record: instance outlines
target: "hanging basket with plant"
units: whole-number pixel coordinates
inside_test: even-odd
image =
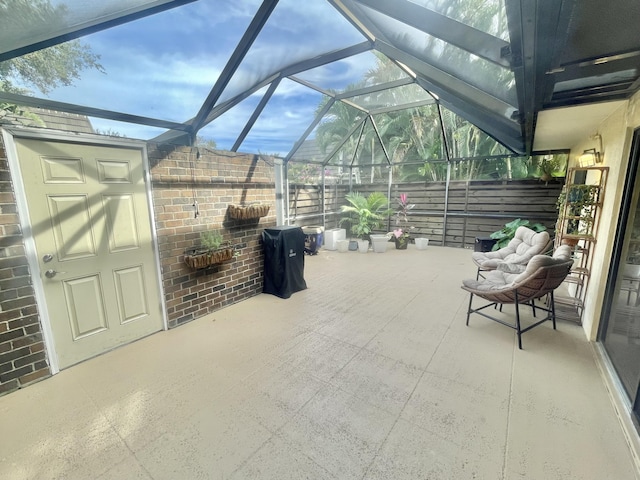
[[[206,268],[212,265],[221,263],[229,260],[233,258],[235,253],[234,249],[230,242],[225,242],[221,234],[217,232],[201,232],[201,246],[187,250],[184,256],[184,262],[190,267],[196,269]]]

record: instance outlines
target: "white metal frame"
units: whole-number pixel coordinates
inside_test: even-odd
[[[159,254],[152,197],[150,172],[147,151],[146,142],[142,141],[116,137],[106,137],[99,135],[67,132],[52,130],[13,126],[5,126],[1,128],[17,205],[24,242],[26,256],[30,271],[34,293],[42,325],[44,343],[52,375],[60,371],[55,344],[41,277],[36,273],[40,270],[34,238],[32,234],[27,198],[22,183],[22,173],[19,164],[15,138],[25,138],[45,141],[49,140],[70,142],[80,144],[110,147],[124,147],[138,149],[142,152],[143,171],[150,222],[157,278],[157,287],[160,294],[160,305],[164,331],[168,329],[167,311],[162,283],[162,275]]]

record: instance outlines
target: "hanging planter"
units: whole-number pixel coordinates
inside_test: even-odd
[[[269,211],[270,207],[269,205],[260,204],[238,205],[230,204],[228,207],[229,218],[242,220],[259,218],[267,215]]]
[[[206,231],[200,233],[200,238],[202,246],[190,249],[185,252],[184,259],[185,263],[190,267],[196,269],[206,268],[212,265],[221,263],[234,257],[234,248],[230,242],[224,242],[221,234],[216,231]]]
[[[190,249],[185,252],[184,259],[185,263],[190,267],[196,269],[206,268],[212,265],[222,263],[231,259],[234,257],[234,247],[229,243],[227,243],[214,250],[199,248]]]

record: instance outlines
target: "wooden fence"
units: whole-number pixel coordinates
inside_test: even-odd
[[[536,180],[501,181],[451,181],[447,193],[444,182],[401,183],[391,185],[391,207],[396,208],[400,193],[407,193],[409,203],[415,204],[409,216],[413,237],[428,237],[431,244],[467,248],[473,248],[477,237],[486,237],[513,219],[520,218],[544,224],[552,235],[557,217],[556,202],[563,185],[562,179],[546,183]],[[325,212],[322,216],[322,185],[290,185],[290,222],[297,225],[324,225],[326,229],[336,227],[340,218],[340,206],[345,204],[344,195],[349,192],[349,185],[326,185],[324,193]],[[387,185],[380,184],[354,185],[354,190],[366,195],[373,191],[379,191],[387,195]],[[394,226],[392,217],[383,231],[390,231]]]

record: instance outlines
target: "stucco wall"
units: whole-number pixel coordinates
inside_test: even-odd
[[[602,138],[603,166],[609,166],[609,173],[596,243],[593,252],[593,260],[590,281],[583,314],[583,327],[588,340],[596,341],[604,299],[604,292],[612,254],[614,237],[619,214],[626,172],[628,166],[633,130],[640,125],[640,92],[604,120],[594,134],[600,134]],[[571,165],[576,165],[580,154],[586,149],[599,148],[597,140],[587,137],[571,148]]]

